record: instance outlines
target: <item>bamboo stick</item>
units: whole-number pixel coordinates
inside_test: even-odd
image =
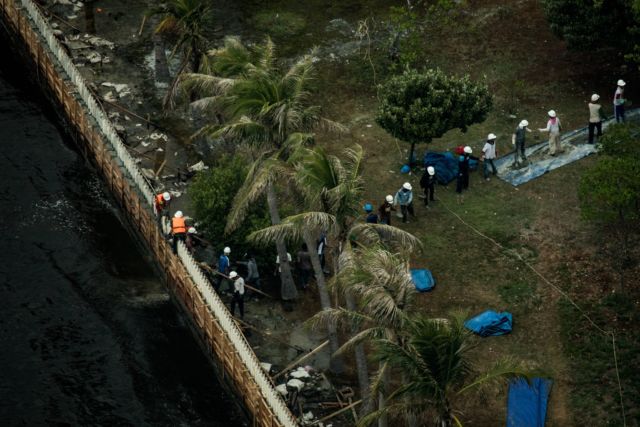
[[[274,376],[273,377],[274,380],[285,373],[290,370],[297,365],[298,365],[312,356],[316,354],[329,344],[329,340],[326,340],[321,344],[317,347],[308,353],[300,357],[293,362],[288,365]]]
[[[322,423],[351,409],[356,406],[362,402],[362,399],[359,400],[345,407],[314,422],[312,425],[316,425]]]

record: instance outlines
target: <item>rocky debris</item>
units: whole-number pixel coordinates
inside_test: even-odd
[[[193,172],[197,172],[209,169],[209,167],[205,165],[203,161],[201,160],[195,164],[188,167],[188,171]]]
[[[104,82],[100,84],[103,86],[113,88],[117,94],[119,98],[123,98],[127,96],[131,95],[131,90],[128,84],[120,84],[108,82]]]
[[[275,388],[278,393],[285,397],[288,395],[287,385],[285,384],[281,384],[275,387]]]
[[[270,374],[271,370],[273,365],[270,363],[265,362],[261,362],[260,364],[263,370],[268,374]]]

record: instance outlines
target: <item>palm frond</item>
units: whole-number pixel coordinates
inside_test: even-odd
[[[269,167],[272,162],[269,158],[260,157],[251,165],[243,185],[234,198],[231,210],[227,218],[227,223],[225,229],[226,234],[233,232],[243,221],[248,211],[250,205],[258,199],[266,190],[268,185],[276,178],[273,173],[273,169]]]
[[[357,223],[351,228],[350,232],[356,239],[360,243],[365,246],[375,244],[382,244],[392,249],[396,249],[405,252],[412,253],[422,249],[422,243],[418,238],[407,232],[396,227],[382,224]]]
[[[458,390],[457,394],[482,387],[492,383],[505,383],[516,378],[522,378],[529,381],[536,376],[543,375],[541,372],[533,371],[524,367],[522,363],[511,357],[506,357],[499,360],[491,367],[479,375],[468,384]]]

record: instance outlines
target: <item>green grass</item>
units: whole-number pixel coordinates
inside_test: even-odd
[[[622,419],[614,367],[612,344],[611,339],[594,330],[572,305],[562,300],[558,305],[562,322],[562,333],[565,346],[565,351],[571,367],[573,386],[571,402],[575,409],[576,425],[622,426]],[[638,425],[640,421],[639,405],[640,401],[640,357],[637,351],[637,344],[640,339],[639,331],[631,327],[640,320],[637,310],[633,310],[633,304],[628,296],[617,295],[605,297],[602,301],[592,302],[584,308],[597,319],[601,321],[612,316],[624,317],[628,320],[618,323],[616,336],[620,374],[627,417],[627,425]]]

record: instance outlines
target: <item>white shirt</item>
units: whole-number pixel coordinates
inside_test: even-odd
[[[292,259],[291,254],[287,252],[287,258],[288,262],[292,262]],[[277,255],[276,260],[276,264],[280,265],[280,260],[279,255]],[[279,268],[278,266],[278,271],[281,272],[280,266]]]
[[[624,100],[623,95],[624,97],[624,91],[621,87],[617,87],[616,91],[615,91],[613,103],[615,105],[622,105],[624,104]]]
[[[234,291],[238,292],[240,295],[244,295],[245,291],[245,283],[243,278],[242,277],[238,277],[234,282]]]
[[[493,144],[486,142],[482,150],[484,154],[485,158],[491,160],[496,158],[496,152],[495,143]]]
[[[556,118],[555,122],[554,124],[550,118],[548,122],[547,121],[547,126],[546,128],[538,129],[541,131],[545,131],[550,133],[551,134],[559,134],[560,132],[560,128],[561,124],[559,118]]]

